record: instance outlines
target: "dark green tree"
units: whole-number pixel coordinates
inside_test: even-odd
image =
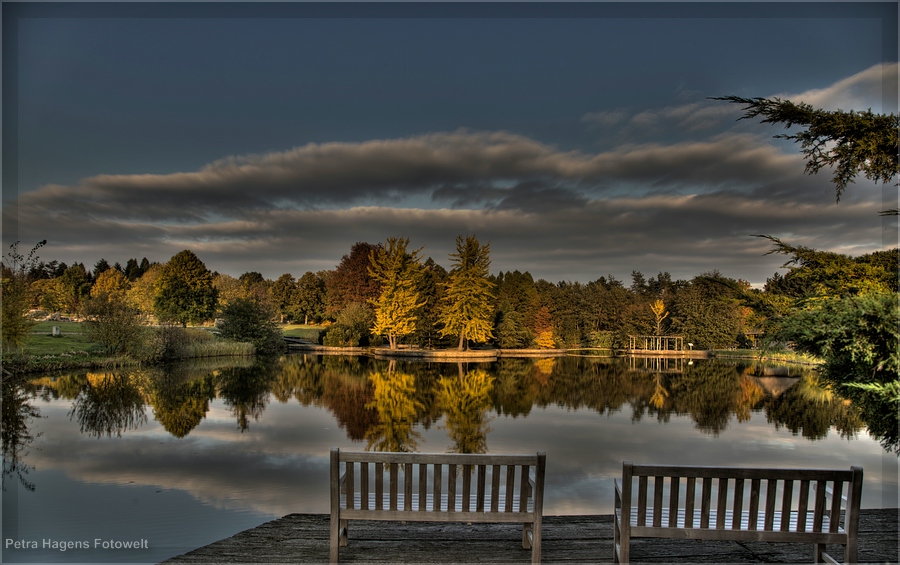
[[[736,96],[713,98],[745,105],[743,120],[763,116],[762,123],[783,124],[787,128],[797,125],[806,126],[806,130],[793,134],[781,134],[774,137],[793,140],[801,145],[801,151],[806,159],[806,173],[814,174],[824,167],[834,167],[833,182],[836,188],[836,197],[838,201],[845,188],[857,175],[863,174],[867,179],[888,184],[898,173],[898,131],[900,120],[896,115],[875,114],[870,111],[825,111],[804,103],[797,103],[777,98],[744,98]]]
[[[459,337],[458,350],[464,350],[467,341],[484,342],[492,338],[492,330],[494,314],[495,286],[488,277],[490,264],[489,251],[489,244],[481,245],[475,236],[460,236],[456,239],[456,253],[449,254],[453,265],[450,271],[445,287],[444,303],[440,318],[443,325],[442,335],[454,335]]]
[[[230,303],[222,312],[223,321],[220,327],[221,335],[226,338],[242,342],[249,342],[253,344],[258,354],[269,355],[282,352],[284,348],[284,340],[280,329],[274,320],[275,313],[270,309],[266,303],[248,298],[240,298]]]
[[[190,250],[184,250],[175,255],[165,265],[156,281],[156,296],[154,302],[154,310],[160,321],[179,323],[185,328],[188,323],[197,324],[210,320],[215,315],[217,292],[213,284],[213,276],[202,261]]]
[[[371,253],[381,245],[375,245],[364,242],[357,242],[352,246],[349,254],[343,256],[335,270],[330,272],[326,280],[326,313],[330,316],[335,316],[347,305],[354,302],[365,303],[379,295],[379,285],[369,273]]]
[[[304,324],[321,322],[325,318],[326,304],[326,278],[324,272],[314,273],[307,271],[297,282],[295,300],[295,306],[298,319],[303,319]]]
[[[75,263],[64,272],[61,278],[62,301],[64,302],[65,308],[68,312],[73,313],[78,312],[89,295],[92,284],[90,277],[83,264],[79,263]]]
[[[347,347],[366,346],[370,344],[370,328],[374,325],[375,317],[373,310],[366,304],[354,302],[344,307],[337,315],[336,323],[328,329],[323,339],[323,344],[327,346]]]
[[[275,280],[269,289],[272,305],[277,311],[282,323],[286,320],[294,320],[297,314],[297,282],[290,273],[285,273]]]
[[[736,291],[736,282],[723,276],[717,272],[712,272],[694,278],[689,285],[676,292],[671,307],[671,327],[673,333],[683,335],[686,342],[694,343],[694,347],[711,349],[732,347],[736,344],[741,328],[740,294]]]

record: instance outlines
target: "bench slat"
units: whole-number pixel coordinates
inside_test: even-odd
[[[642,526],[646,524],[647,492],[647,484],[648,478],[645,476],[641,476],[638,481],[638,524]]]
[[[727,506],[728,484],[729,479],[726,477],[721,477],[718,481],[718,491],[716,519],[715,518],[716,529],[720,530],[725,529],[726,512],[724,511]]]
[[[492,465],[492,481],[491,502],[491,506],[490,508],[491,512],[499,512],[499,503],[500,469],[500,465]]]
[[[417,509],[421,511],[425,509],[425,502],[427,495],[427,464],[419,464],[419,487],[418,491],[419,501],[419,505]]]
[[[808,514],[809,496],[809,492],[810,480],[801,480],[800,483],[799,500],[798,531],[806,531],[806,527]]]
[[[701,502],[700,528],[709,528],[711,505],[711,491],[712,477],[703,477],[702,485]]]
[[[633,476],[672,476],[706,478],[726,478],[733,479],[742,478],[746,479],[803,480],[849,481],[853,479],[851,470],[830,469],[759,468],[739,467],[686,466],[678,465],[666,466],[633,464]]]
[[[535,465],[536,455],[476,454],[393,452],[383,452],[349,451],[339,450],[339,461],[344,462],[355,461],[353,462],[365,461],[377,463],[419,463],[432,465],[437,464],[447,465],[452,464],[461,464],[461,455],[465,458],[466,463],[474,465],[482,464],[487,465]]]
[[[378,510],[383,510],[383,491],[384,475],[383,462],[376,462],[375,467],[376,482],[375,483],[376,504],[375,509]]]
[[[449,511],[456,511],[456,494],[457,472],[457,466],[454,464],[448,465],[447,494],[448,504],[446,510]]]
[[[830,513],[830,517],[832,518],[830,526],[830,531],[837,531],[838,524],[839,520],[833,519],[840,516],[842,497],[843,482],[838,481],[834,483],[833,492],[832,505]]]
[[[695,499],[696,477],[688,477],[685,498],[685,508],[687,520],[685,527],[693,527],[694,521],[694,503]]]
[[[692,528],[696,529],[710,529],[760,531],[751,526],[751,513],[745,510],[736,515],[731,509],[721,512],[713,508],[710,512],[710,519],[717,523],[721,514],[724,528]],[[787,515],[777,511],[773,513],[773,523],[778,526],[778,531],[787,531],[792,532],[799,531],[798,526],[798,511],[790,511]],[[681,529],[687,528],[688,518],[693,522],[699,521],[701,511],[695,510],[692,516],[688,517],[684,509],[680,507],[674,517],[674,528]],[[662,522],[668,524],[672,522],[673,518],[672,514],[668,508],[661,508]],[[827,514],[823,519],[823,526],[819,532],[827,532],[833,526]],[[632,513],[631,526],[639,526],[636,516],[637,507],[632,507]],[[834,524],[835,532],[844,532],[838,521]],[[756,519],[761,520],[764,516],[760,512]],[[788,516],[787,520],[783,520],[783,516]],[[662,528],[667,526],[658,526]]]
[[[486,481],[486,465],[478,465],[477,470],[478,478],[477,476],[476,511],[479,512],[484,512],[485,493]]]
[[[668,524],[672,528],[675,524],[675,519],[679,505],[680,477],[672,477],[670,481],[669,520]]]
[[[774,478],[767,481],[766,504],[764,522],[764,530],[768,531],[772,531],[774,527],[774,521],[776,494],[777,482]]]

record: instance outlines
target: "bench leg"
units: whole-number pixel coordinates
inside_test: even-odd
[[[522,540],[522,545],[523,549],[531,549],[532,545],[531,538],[533,534],[532,523],[527,522],[523,523]]]
[[[330,523],[330,555],[329,562],[336,565],[339,561],[339,520],[337,520],[332,516]]]
[[[348,546],[348,537],[349,531],[348,520],[344,519],[340,520],[339,533],[340,546]]]
[[[613,563],[628,563],[630,559],[630,537],[628,533],[624,532],[618,520],[614,518],[614,532]]]
[[[858,561],[858,557],[857,540],[854,536],[848,540],[846,547],[845,545],[844,560],[844,564],[857,563]]]
[[[826,549],[826,544],[814,544],[814,563],[824,563],[823,554]]]
[[[541,560],[542,532],[542,521],[537,521],[533,524],[532,531],[532,564],[539,564]]]

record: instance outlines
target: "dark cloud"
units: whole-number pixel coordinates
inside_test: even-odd
[[[48,250],[57,260],[93,262],[101,257],[121,261],[136,255],[163,261],[184,248],[194,249],[212,269],[235,275],[255,269],[270,277],[332,268],[356,241],[378,242],[397,234],[425,247],[424,254],[444,264],[458,234],[475,234],[492,244],[493,270],[524,269],[549,280],[591,280],[611,273],[620,278],[637,269],[651,274],[663,270],[685,279],[713,268],[760,284],[780,266],[780,258],[764,255],[767,245],[749,234],[768,233],[809,247],[864,253],[881,247],[886,220],[878,218],[882,198],[872,183],[858,181],[837,206],[828,171],[808,177],[795,147],[772,141],[772,129],[753,133],[744,120],[740,126],[702,139],[648,143],[624,143],[594,154],[562,150],[517,133],[456,131],[366,142],[311,144],[282,152],[223,158],[195,171],[156,175],[99,175],[72,186],[51,185],[20,195],[19,220],[22,241],[49,239]],[[609,126],[642,122],[648,127],[699,128],[709,120],[734,119],[733,105],[713,106],[703,102],[627,115],[622,109],[585,116],[583,122]],[[822,101],[842,99],[843,92],[867,92],[880,70],[870,69],[829,88],[808,93],[805,98]]]

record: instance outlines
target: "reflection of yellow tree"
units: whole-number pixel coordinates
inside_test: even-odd
[[[669,393],[666,389],[662,381],[663,375],[658,372],[655,376],[655,382],[654,391],[650,399],[650,404],[658,410],[663,408],[666,400],[669,396]]]
[[[464,453],[487,453],[486,436],[488,432],[486,413],[491,404],[490,395],[494,379],[483,370],[475,370],[462,374],[461,366],[459,378],[441,377],[437,401],[446,415],[446,426],[448,433],[454,444],[453,452]]]
[[[750,421],[752,410],[765,398],[765,393],[756,381],[749,376],[746,372],[739,377],[741,390],[735,411],[738,422]]]
[[[366,408],[374,408],[378,414],[378,424],[370,428],[366,434],[367,450],[382,451],[415,451],[417,447],[416,441],[421,436],[412,429],[415,422],[417,411],[424,408],[423,404],[415,398],[415,378],[412,374],[390,370],[388,372],[376,371],[370,374],[369,378],[373,387],[373,401],[366,404]]]

